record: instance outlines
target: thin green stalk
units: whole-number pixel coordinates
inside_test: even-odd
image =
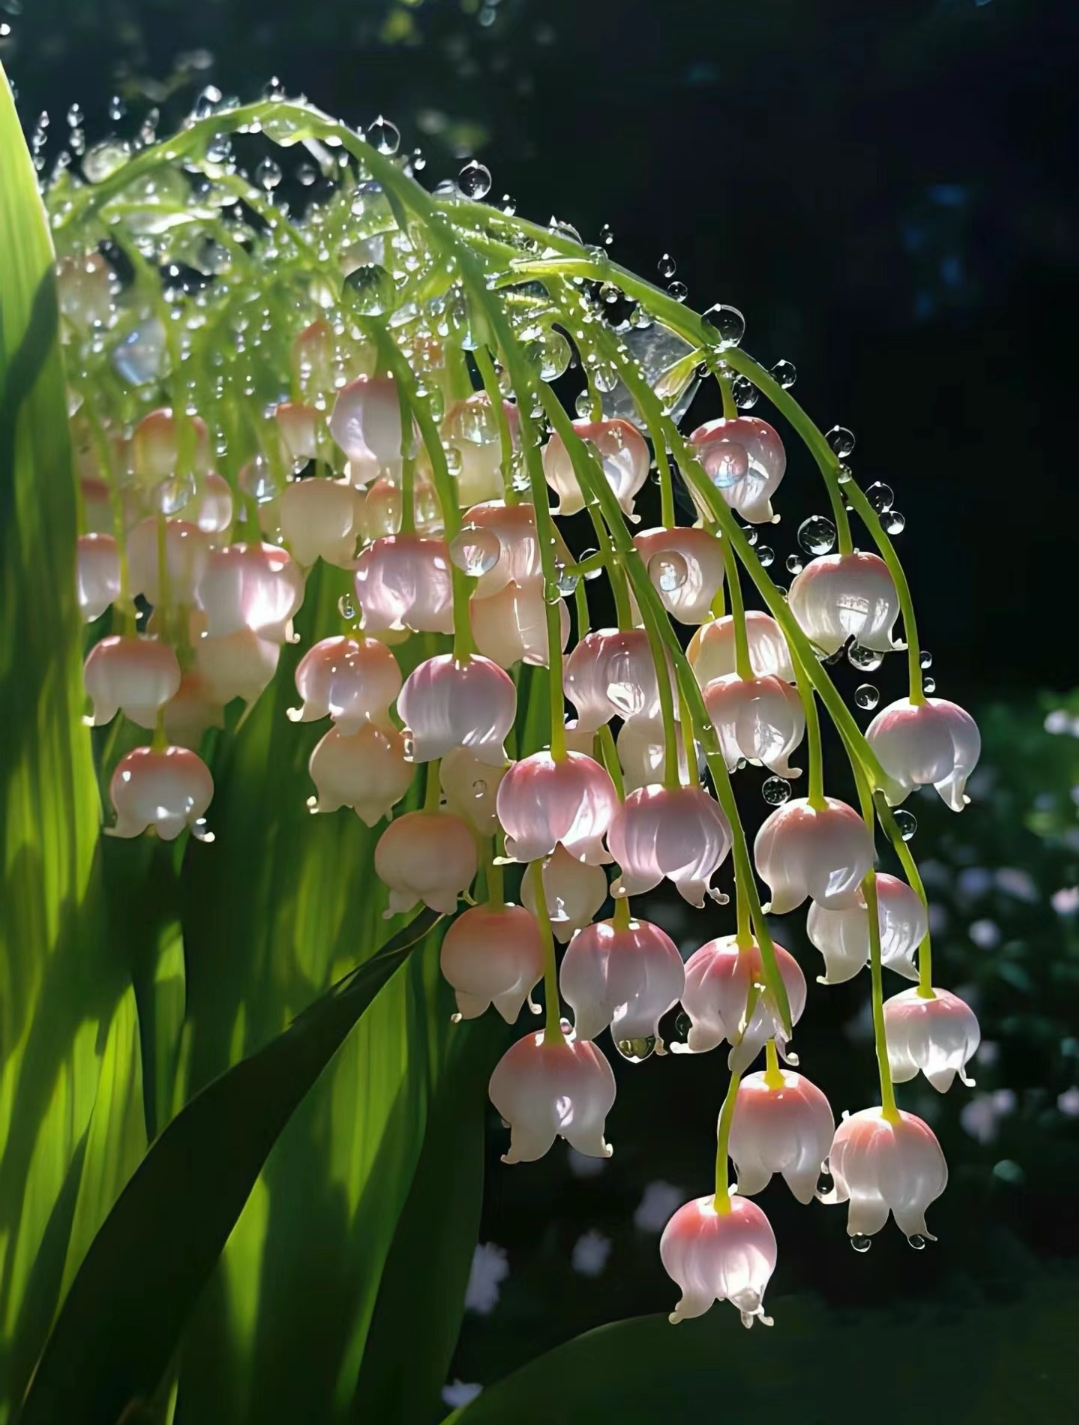
[[[595,735],[595,744],[600,754],[598,759],[607,771],[614,785],[619,802],[625,800],[625,791],[623,774],[617,752],[615,740],[609,724],[603,724]]]
[[[770,1090],[778,1091],[785,1087],[785,1081],[779,1063],[777,1048],[774,1039],[770,1039],[765,1043],[766,1057],[765,1082]]]
[[[822,810],[826,805],[823,777],[823,755],[821,731],[813,687],[799,656],[791,648],[790,653],[796,676],[797,686],[806,721],[808,754],[808,799],[810,806],[816,810]]]
[[[737,1099],[740,1077],[740,1073],[732,1073],[728,1088],[719,1117],[717,1135],[717,1147],[715,1173],[715,1192],[713,1204],[715,1210],[718,1214],[727,1215],[731,1210],[728,1176],[728,1152],[730,1131]]]
[[[490,355],[486,347],[480,346],[473,353],[494,417],[498,431],[501,451],[500,469],[504,493],[504,501],[507,506],[518,503],[519,497],[513,483],[513,445],[508,419],[505,412],[502,395]]]
[[[907,646],[909,689],[909,700],[914,705],[924,704],[925,698],[922,682],[919,640],[913,602],[905,572],[890,539],[882,527],[878,514],[860,488],[851,480],[844,487],[854,508],[869,531],[889,570],[897,590]]]
[[[744,603],[741,592],[737,561],[729,541],[720,538],[729,592],[734,633],[736,672],[742,681],[751,681],[754,677],[750,655]]]
[[[427,762],[426,771],[425,792],[423,810],[427,812],[434,812],[439,810],[441,798],[440,767],[440,758]]]
[[[488,903],[492,909],[498,909],[505,905],[503,871],[499,858],[498,836],[491,838],[490,843],[484,842],[484,869]]]
[[[899,1121],[887,1050],[887,1037],[883,1011],[882,959],[878,901],[875,869],[870,869],[862,883],[862,891],[866,902],[870,948],[871,994],[875,1049],[880,1085],[882,1114],[890,1123]],[[872,838],[875,829],[874,800],[863,774],[855,767],[855,777],[863,819]]]
[[[578,643],[591,629],[590,614],[584,577],[579,577],[574,589],[574,596],[577,624],[576,635]]]
[[[531,863],[527,874],[532,875],[535,904],[535,913],[539,925],[543,952],[546,1011],[544,1043],[565,1043],[565,1037],[561,1028],[561,1009],[559,995],[555,946],[542,878],[542,860]]]
[[[877,816],[897,855],[911,885],[928,911],[928,901],[924,886],[913,855],[908,845],[904,840],[884,794],[878,791],[872,797]],[[932,982],[932,958],[931,935],[928,929],[918,949],[919,982],[918,993],[921,998],[935,998]]]

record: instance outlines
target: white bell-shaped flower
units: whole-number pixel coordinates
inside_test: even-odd
[[[694,634],[687,648],[687,657],[701,688],[718,679],[736,673],[734,617],[728,615],[703,624]],[[786,640],[777,623],[768,614],[755,610],[747,610],[745,616],[751,670],[755,678],[777,677],[791,683],[795,683],[795,674]]]
[[[734,935],[711,940],[694,952],[685,965],[685,989],[681,1000],[691,1023],[685,1046],[671,1045],[676,1052],[708,1052],[726,1040],[733,1046],[728,1060],[732,1072],[739,1072],[750,1065],[770,1038],[775,1040],[781,1052],[788,1040],[780,1012],[766,988],[761,953],[756,942],[740,948]],[[778,969],[787,995],[792,1027],[800,1018],[806,1003],[806,981],[796,961],[781,945],[773,945]]]
[[[179,473],[207,474],[209,470],[209,434],[205,422],[197,416],[188,416],[178,423],[171,409],[163,408],[150,412],[140,420],[133,433],[129,448],[131,472],[143,485],[155,485]],[[185,446],[188,459],[183,460]]]
[[[766,766],[774,773],[787,779],[801,775],[800,770],[789,765],[788,757],[801,744],[805,731],[805,714],[799,694],[791,684],[776,676],[760,677],[743,680],[736,674],[728,674],[707,684],[704,689],[705,706],[717,734],[728,770],[733,772],[741,759]]]
[[[278,405],[274,413],[276,427],[283,453],[291,467],[296,470],[319,456],[319,435],[323,419],[321,412],[311,405],[298,402],[286,402]]]
[[[459,897],[467,890],[476,875],[477,863],[474,837],[467,823],[450,812],[424,811],[407,812],[393,820],[381,836],[375,848],[374,861],[376,875],[389,889],[390,913],[406,913],[420,901],[444,914],[454,914]]]
[[[164,707],[164,730],[170,744],[197,751],[203,734],[207,729],[224,727],[224,705],[213,688],[196,666],[183,671],[180,688]]]
[[[619,761],[623,771],[624,787],[627,794],[663,780],[666,761],[666,744],[662,719],[650,720],[636,718],[623,724],[617,736],[616,742]],[[682,729],[679,724],[675,729],[678,760],[679,777],[684,782],[688,780],[688,769]]]
[[[549,651],[546,610],[542,582],[530,581],[524,588],[511,582],[495,595],[482,598],[472,597],[469,602],[471,627],[475,643],[479,651],[506,670],[520,661],[531,666],[549,666]],[[560,646],[565,651],[570,631],[570,617],[564,600],[559,600]]]
[[[296,560],[302,567],[309,568],[320,558],[338,567],[349,568],[353,564],[363,501],[348,481],[321,477],[293,481],[285,487],[277,503],[280,526]]]
[[[499,541],[499,556],[494,565],[477,579],[472,595],[473,600],[483,600],[498,593],[512,582],[525,589],[535,584],[542,586],[543,576],[535,523],[535,512],[532,504],[524,502],[508,506],[500,500],[485,502],[472,506],[464,517],[464,524],[493,533]]]
[[[119,710],[140,727],[154,728],[158,711],[180,688],[181,672],[174,650],[160,639],[137,636],[110,636],[94,644],[84,664],[84,687],[94,703],[92,725],[100,726],[111,721]]]
[[[622,873],[611,889],[615,895],[638,895],[654,888],[665,878],[670,880],[686,901],[701,908],[712,877],[729,852],[732,844],[730,824],[717,802],[698,786],[671,788],[651,784],[627,795],[612,821],[608,835],[608,847]]]
[[[341,734],[349,735],[369,722],[382,727],[392,726],[388,710],[401,689],[402,677],[396,659],[388,647],[376,639],[339,636],[321,640],[304,655],[296,669],[295,684],[304,706],[289,710],[289,717],[294,721],[309,722],[330,716]]]
[[[472,825],[478,834],[487,837],[495,835],[499,829],[496,806],[498,789],[510,764],[496,766],[480,758],[472,748],[457,746],[447,751],[441,759],[439,769],[440,784],[450,810]]]
[[[363,613],[363,627],[368,631],[411,629],[416,632],[452,633],[453,629],[453,606],[449,557],[446,544],[442,539],[397,535],[378,539],[360,554],[356,564],[355,583],[356,596]]]
[[[729,1154],[737,1173],[738,1193],[752,1196],[766,1188],[774,1173],[781,1174],[796,1199],[805,1205],[813,1200],[823,1164],[829,1152],[835,1129],[833,1113],[823,1092],[802,1075],[783,1069],[774,1083],[766,1072],[750,1073],[739,1083],[729,1138]]]
[[[442,654],[421,662],[405,681],[397,700],[398,712],[412,736],[412,760],[419,763],[436,760],[455,747],[468,748],[475,757],[500,768],[506,759],[504,740],[512,728],[516,713],[516,687],[508,675],[491,660],[477,655],[460,663],[453,654]]]
[[[644,629],[604,629],[591,631],[580,640],[565,662],[563,673],[565,694],[577,710],[577,726],[582,731],[595,731],[613,718],[654,720],[660,717],[659,683],[647,635]]]
[[[81,616],[85,622],[92,622],[101,616],[120,595],[121,585],[119,552],[114,536],[106,533],[84,534],[78,539],[76,564],[77,600]]]
[[[305,586],[302,570],[283,548],[267,543],[240,543],[211,551],[198,586],[198,604],[207,613],[207,632],[210,637],[219,637],[248,630],[264,641],[283,643],[291,636],[291,620],[303,602]]]
[[[117,815],[116,826],[104,828],[107,835],[133,839],[152,828],[163,841],[173,841],[187,826],[192,826],[204,816],[213,796],[213,781],[209,769],[195,753],[185,748],[173,747],[157,750],[150,747],[137,747],[123,757],[117,765],[110,781],[110,796]]]
[[[399,395],[394,378],[389,375],[379,376],[361,376],[338,391],[328,425],[331,436],[352,461],[376,460],[380,465],[394,466],[400,461],[402,450],[402,431]]]
[[[233,518],[234,506],[232,490],[227,480],[216,472],[209,472],[198,479],[193,497],[182,509],[181,518],[196,525],[204,533],[212,536],[223,534],[230,528]]]
[[[608,897],[608,882],[602,867],[580,861],[559,844],[552,855],[542,862],[542,881],[548,914],[555,937],[561,944],[570,941],[576,932],[588,926]],[[535,913],[537,908],[532,875],[525,875],[521,884],[521,897],[525,905]]]
[[[223,706],[240,697],[247,705],[255,702],[272,680],[280,660],[281,644],[260,637],[249,628],[217,637],[202,637],[195,644],[196,667],[205,680],[215,700]]]
[[[934,989],[931,997],[922,995],[920,989],[910,989],[886,1000],[883,1007],[889,1062],[893,1080],[904,1083],[922,1072],[935,1089],[942,1093],[948,1091],[957,1073],[964,1085],[971,1086],[975,1082],[966,1075],[966,1066],[980,1045],[980,1028],[974,1011],[958,996],[946,990]]]
[[[966,803],[965,786],[979,759],[981,748],[980,734],[974,719],[960,707],[947,700],[932,698],[913,705],[907,697],[890,704],[875,716],[866,733],[867,740],[893,785],[887,789],[889,802],[893,805],[903,800],[915,785],[932,785],[952,810],[961,811]]]
[[[166,591],[168,606],[193,605],[210,553],[210,537],[195,524],[180,519],[166,519],[165,524],[165,548]],[[130,531],[127,541],[131,596],[143,595],[155,609],[163,603],[160,579],[159,522],[156,517],[143,520]]]
[[[594,1039],[609,1026],[616,1045],[652,1038],[659,1044],[659,1019],[680,999],[684,985],[684,966],[676,945],[660,927],[644,920],[631,920],[627,927],[619,927],[612,919],[588,925],[573,937],[562,961],[560,977],[561,993],[574,1011],[574,1031],[578,1039]]]
[[[885,1226],[890,1211],[899,1229],[909,1238],[936,1240],[926,1229],[925,1209],[944,1192],[948,1178],[947,1164],[935,1135],[923,1120],[909,1112],[899,1112],[894,1122],[879,1107],[866,1109],[844,1118],[837,1129],[828,1159],[835,1190],[821,1200],[832,1203],[850,1202],[846,1232],[852,1237],[869,1237]]]
[[[840,910],[828,910],[814,901],[809,908],[806,924],[808,939],[824,956],[826,973],[817,980],[830,985],[850,980],[869,962],[870,944],[868,911],[863,892],[859,891],[856,905]],[[916,980],[919,974],[912,957],[928,932],[928,914],[922,900],[908,884],[886,873],[877,873],[876,881],[882,964],[909,979]]]
[[[729,1197],[727,1212],[717,1211],[713,1195],[707,1195],[682,1205],[669,1220],[661,1236],[660,1253],[664,1268],[683,1294],[670,1318],[672,1324],[703,1315],[715,1301],[729,1301],[739,1311],[743,1325],[750,1328],[756,1319],[769,1326],[772,1319],[764,1315],[762,1301],[777,1260],[776,1238],[767,1217],[756,1204],[735,1194]]]
[[[511,904],[494,906],[484,904],[469,908],[454,920],[445,934],[440,951],[442,974],[455,992],[459,1016],[468,1020],[483,1014],[491,1003],[507,1023],[515,1022],[524,1003],[543,975],[543,947],[537,922],[530,910]]]
[[[619,804],[613,784],[604,767],[584,754],[568,752],[564,759],[557,759],[544,750],[516,762],[503,777],[497,796],[497,814],[506,834],[506,857],[528,863],[551,855],[560,842],[574,858],[595,865],[608,863],[611,857],[601,844]]]
[[[320,813],[331,813],[342,807],[351,807],[367,826],[372,826],[391,813],[392,809],[408,792],[416,768],[406,759],[404,735],[392,728],[384,729],[367,724],[348,734],[335,727],[327,732],[314,749],[309,760],[308,770],[317,792],[317,802],[313,809]]]
[[[862,647],[881,652],[890,652],[905,645],[894,642],[892,629],[900,611],[895,584],[885,562],[874,553],[857,552],[828,554],[811,560],[794,579],[789,589],[788,602],[794,617],[811,641],[824,653],[832,655],[851,637]]]
[[[629,517],[633,517],[634,497],[646,481],[650,465],[650,452],[647,444],[637,427],[622,418],[596,421],[574,420],[573,427],[578,436],[591,444],[622,510]],[[560,435],[554,433],[543,452],[543,466],[547,483],[559,496],[557,514],[571,515],[584,509],[584,502],[569,453]]]
[[[604,1140],[605,1119],[614,1102],[617,1087],[608,1061],[593,1043],[568,1036],[549,1041],[542,1030],[517,1041],[501,1059],[490,1078],[489,1093],[493,1105],[511,1129],[510,1148],[501,1160],[506,1163],[534,1161],[544,1156],[560,1135],[581,1155],[602,1158],[611,1157],[612,1149]]]
[[[502,446],[494,410],[486,391],[478,391],[463,400],[454,401],[448,408],[441,425],[443,444],[457,455],[451,466],[456,480],[459,506],[466,507],[484,501],[501,499],[505,486],[502,465]],[[503,400],[502,405],[514,450],[519,446],[518,430],[519,414],[515,404]]]
[[[655,528],[636,534],[634,541],[666,611],[680,622],[689,625],[699,625],[711,618],[711,605],[724,579],[724,556],[720,539],[699,526],[671,528]]]
[[[778,433],[766,422],[755,417],[741,416],[710,421],[692,432],[689,443],[695,448],[705,473],[717,488],[728,505],[751,524],[769,522],[774,518],[770,499],[784,477],[786,461],[785,451]]]
[[[859,886],[875,860],[873,838],[861,817],[849,805],[832,798],[826,798],[824,807],[814,808],[806,798],[797,798],[777,808],[760,827],[753,848],[758,873],[771,889],[771,913],[781,915],[800,906],[807,896],[829,909],[842,909],[857,905]]]

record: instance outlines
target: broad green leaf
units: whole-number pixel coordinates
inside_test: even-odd
[[[283,1128],[364,1011],[438,919],[428,911],[308,1009],[289,1029],[203,1090],[170,1124],[152,1147],[94,1239],[62,1307],[19,1416],[20,1425],[51,1425],[70,1418],[92,1425],[113,1425],[130,1405],[152,1396],[178,1344],[183,1325]]]

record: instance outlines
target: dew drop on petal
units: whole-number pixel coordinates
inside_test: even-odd
[[[914,836],[917,830],[917,821],[915,816],[909,811],[903,808],[898,808],[893,813],[894,819],[903,841],[910,841]]]
[[[927,1239],[920,1234],[911,1234],[907,1239],[909,1246],[916,1251],[924,1250],[927,1244]]]
[[[768,546],[762,545],[757,548],[757,556],[761,566],[767,568],[773,564],[775,557],[774,550]]]
[[[826,516],[810,516],[800,525],[797,536],[800,546],[808,553],[815,556],[828,553],[833,547],[836,537],[836,527]]]
[[[882,665],[884,656],[882,652],[864,647],[854,642],[847,651],[847,657],[852,666],[866,672],[873,672]]]
[[[639,1063],[650,1057],[656,1050],[656,1038],[652,1035],[630,1039],[616,1040],[616,1047],[621,1057],[632,1063]]]
[[[852,1248],[857,1252],[863,1254],[869,1251],[872,1244],[871,1237],[861,1234],[851,1236],[850,1240]]]
[[[931,667],[933,662],[933,655],[929,650],[921,649],[919,656],[919,664],[922,669],[927,669]]]
[[[672,593],[684,585],[689,575],[688,565],[683,555],[676,550],[662,550],[653,555],[648,563],[648,572],[654,586],[662,593]]]
[[[823,1197],[829,1195],[834,1189],[834,1179],[829,1170],[826,1163],[822,1168],[816,1187],[816,1191],[817,1195]]]
[[[501,543],[495,530],[466,524],[450,542],[449,550],[450,558],[456,567],[472,577],[480,577],[493,569],[501,554]]]
[[[396,285],[392,276],[379,264],[364,264],[353,269],[343,281],[343,300],[354,311],[365,316],[377,316],[392,311],[396,304]]]
[[[784,804],[791,796],[791,783],[786,779],[779,776],[772,776],[765,780],[761,787],[761,794],[766,803],[772,806],[778,806]]]
[[[802,571],[804,564],[800,556],[796,554],[789,554],[786,560],[786,567],[789,573],[796,575]]]
[[[879,691],[875,686],[867,683],[859,686],[856,690],[854,695],[857,706],[865,710],[871,710],[878,705],[880,696]]]
[[[357,616],[357,609],[355,603],[351,594],[346,593],[341,596],[338,601],[338,610],[342,618],[352,622]]]
[[[923,692],[928,695],[932,695],[936,690],[936,681],[934,677],[930,675],[923,678]]]

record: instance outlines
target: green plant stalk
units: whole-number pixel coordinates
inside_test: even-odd
[[[499,436],[501,456],[500,466],[504,493],[504,501],[507,506],[516,504],[519,499],[513,480],[513,443],[508,421],[503,404],[502,395],[490,355],[485,347],[479,346],[473,353],[495,420]]]
[[[870,950],[871,1000],[875,1050],[878,1067],[883,1118],[892,1123],[899,1121],[887,1050],[887,1038],[883,1010],[882,959],[878,901],[875,869],[871,868],[863,880],[862,887],[867,909]],[[863,773],[853,765],[862,815],[872,839],[875,830],[874,800]]]
[[[721,539],[727,583],[729,592],[734,634],[736,673],[744,681],[753,681],[754,673],[750,656],[745,610],[741,592],[737,561],[730,543],[726,539]]]
[[[789,649],[796,676],[797,687],[802,704],[806,722],[808,754],[808,803],[815,810],[822,810],[828,804],[824,793],[822,736],[813,687],[798,654]],[[857,776],[859,769],[855,759],[852,763]]]
[[[715,1189],[713,1205],[716,1212],[721,1215],[729,1215],[731,1208],[728,1178],[728,1154],[730,1130],[736,1105],[741,1073],[732,1073],[719,1116],[717,1132],[717,1146],[715,1170]]]
[[[561,1014],[555,945],[542,877],[542,861],[534,861],[526,872],[532,876],[535,902],[535,912],[539,927],[543,950],[544,982],[546,1010],[544,1036],[544,1043],[565,1043],[565,1038],[561,1026]]]
[[[877,816],[896,853],[912,887],[920,898],[928,913],[928,901],[924,886],[914,858],[908,845],[904,840],[884,794],[878,791],[872,797]],[[923,998],[935,998],[932,982],[932,959],[931,934],[928,928],[918,950],[919,980],[918,994]]]
[[[860,488],[851,480],[844,486],[853,506],[869,531],[889,570],[897,591],[907,645],[909,697],[912,706],[926,703],[920,661],[920,647],[915,614],[908,580],[890,539],[882,527],[878,514]]]
[[[593,746],[597,761],[603,765],[610,776],[620,803],[625,799],[624,781],[615,743],[609,724],[603,724],[595,735]],[[616,896],[614,898],[614,913],[612,918],[615,927],[621,930],[627,929],[631,922],[629,895]]]

